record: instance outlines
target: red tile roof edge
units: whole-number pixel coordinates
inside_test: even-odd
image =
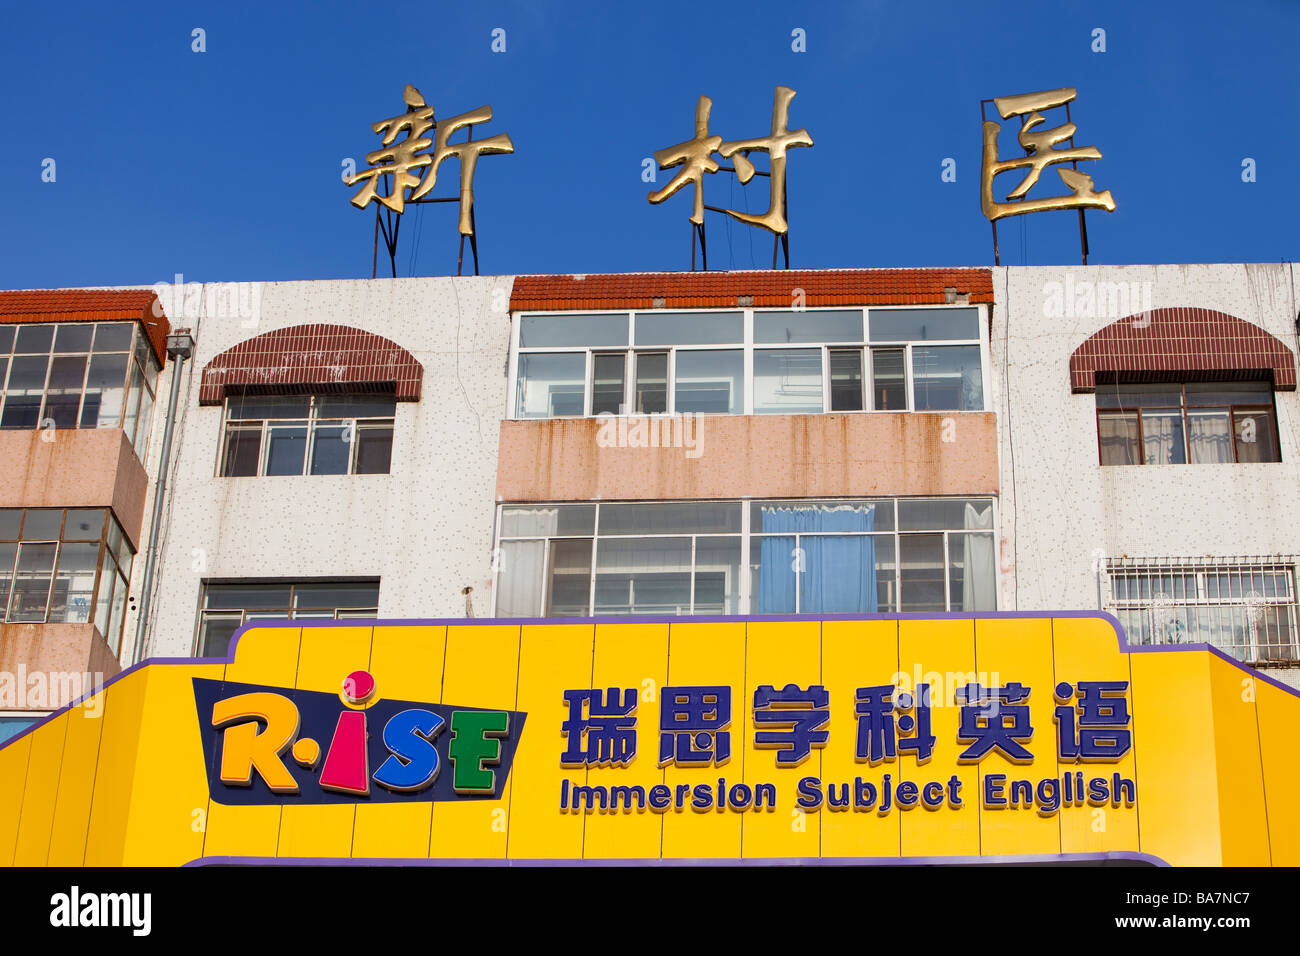
[[[170,325],[155,291],[150,289],[61,289],[57,290],[0,290],[0,324],[91,321],[139,321],[149,339],[155,355],[162,365],[166,360],[166,338],[170,331]]]

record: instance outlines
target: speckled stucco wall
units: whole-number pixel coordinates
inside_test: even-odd
[[[1068,362],[1073,351],[1089,336],[1115,320],[1146,309],[1189,306],[1220,310],[1262,327],[1295,352],[1300,278],[1289,264],[1058,267],[1005,267],[995,270],[991,344],[994,373],[1000,380],[994,409],[998,412],[1001,480],[1002,608],[1026,610],[1097,608],[1097,561],[1115,557],[1300,554],[1300,391],[1275,393],[1282,463],[1105,467],[1099,466],[1094,394],[1071,394]],[[1138,298],[1127,311],[1070,308],[1065,292],[1073,287],[1075,304],[1087,306],[1080,294],[1083,282],[1121,283]],[[1300,684],[1295,670],[1273,674]]]
[[[498,433],[505,402],[510,325],[508,307],[512,276],[256,283],[225,298],[237,307],[197,294],[167,299],[173,327],[193,327],[197,352],[185,370],[153,613],[147,655],[184,656],[193,652],[201,581],[205,579],[242,578],[379,577],[381,617],[401,618],[464,616],[464,587],[472,587],[476,614],[489,610]],[[318,322],[357,327],[385,336],[411,352],[425,369],[420,402],[398,404],[390,475],[216,478],[223,409],[198,405],[201,369],[213,357],[241,341],[275,329]],[[160,376],[149,454],[150,492],[145,521],[149,521],[170,385],[170,369]],[[123,658],[129,659],[135,632],[135,613],[128,613]],[[140,594],[144,553],[134,561],[132,594]]]

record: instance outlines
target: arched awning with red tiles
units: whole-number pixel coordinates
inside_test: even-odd
[[[1249,322],[1222,312],[1202,308],[1180,307],[1159,309],[1122,318],[1098,331],[1079,346],[1069,360],[1072,392],[1095,392],[1098,374],[1115,374],[1127,382],[1162,381],[1196,377],[1220,380],[1247,379],[1271,374],[1275,390],[1296,390],[1296,370],[1293,352],[1271,333]]]
[[[227,394],[258,394],[363,391],[394,391],[398,401],[419,401],[424,369],[410,352],[388,339],[359,329],[340,325],[308,324],[268,332],[241,343],[214,357],[203,370],[200,393],[200,405],[222,404]]]

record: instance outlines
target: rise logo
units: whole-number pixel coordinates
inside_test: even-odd
[[[338,694],[200,679],[193,679],[210,792],[217,803],[234,804],[432,801],[498,797],[504,786],[526,715],[518,712],[382,699],[372,674],[357,670],[346,677]]]

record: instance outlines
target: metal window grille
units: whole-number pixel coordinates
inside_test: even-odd
[[[1108,607],[1123,625],[1132,644],[1209,643],[1240,660],[1253,663],[1285,662],[1300,659],[1297,644],[1296,556],[1245,556],[1209,558],[1129,558],[1107,561]]]

